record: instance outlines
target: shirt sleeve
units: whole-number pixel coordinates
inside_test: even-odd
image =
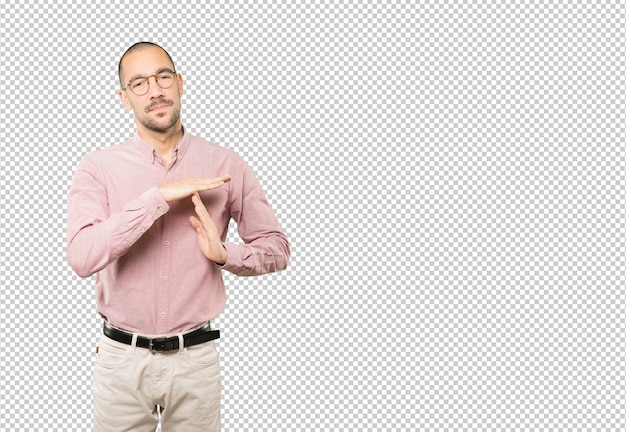
[[[227,261],[221,268],[239,276],[254,276],[284,270],[287,266],[290,256],[290,247],[287,237],[282,231],[280,225],[269,204],[260,184],[246,163],[241,160],[242,168],[239,174],[232,175],[232,180],[230,215],[237,223],[238,232],[244,244],[224,243],[227,253]]]
[[[168,211],[169,207],[158,187],[151,188],[124,206],[120,212],[110,213],[107,196],[107,191],[102,169],[94,159],[88,155],[80,163],[74,176],[68,197],[67,248],[68,261],[73,270],[81,277],[91,276],[127,252],[130,247],[151,227],[156,220]]]

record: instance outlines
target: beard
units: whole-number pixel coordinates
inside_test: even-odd
[[[174,126],[178,121],[180,117],[180,111],[174,111],[171,116],[168,122],[164,124],[158,123],[153,119],[148,118],[146,119],[139,119],[139,120],[143,126],[152,131],[162,133],[166,132]]]

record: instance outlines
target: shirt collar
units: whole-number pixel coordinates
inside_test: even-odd
[[[153,164],[157,156],[156,149],[141,138],[136,131],[133,140],[135,147],[139,152],[142,158],[152,164]],[[173,151],[177,153],[177,158],[183,160],[189,147],[190,139],[190,135],[183,126],[183,137]]]

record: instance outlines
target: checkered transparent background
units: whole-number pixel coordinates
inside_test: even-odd
[[[626,426],[625,167],[626,14],[621,2],[574,1],[472,2],[433,1],[195,2],[58,2],[8,0],[0,16],[0,52],[2,68],[2,244],[3,286],[1,292],[2,430],[90,430],[90,380],[100,322],[95,312],[93,280],[75,277],[65,261],[66,196],[75,166],[86,152],[123,141],[134,133],[133,119],[117,101],[116,64],[125,49],[138,40],[153,40],[169,50],[186,81],[182,116],[188,131],[238,151],[255,170],[292,244],[293,258],[286,272],[254,278],[237,278],[226,273],[228,304],[216,324],[221,330],[223,430],[623,430]],[[228,240],[238,241],[233,226]]]

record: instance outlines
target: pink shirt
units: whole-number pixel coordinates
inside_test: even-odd
[[[157,152],[137,135],[125,143],[87,154],[78,166],[68,197],[67,254],[70,265],[79,276],[84,277],[97,273],[95,288],[98,311],[112,326],[146,335],[172,334],[190,329],[216,317],[224,308],[226,296],[221,271],[226,270],[238,275],[258,275],[286,269],[290,254],[289,243],[270,207],[261,186],[246,163],[234,152],[186,133],[174,151],[172,163],[167,167],[163,165]],[[229,220],[234,219],[244,244],[225,244],[228,254],[227,262],[222,267],[207,259],[200,250],[196,232],[189,222],[189,216],[196,214],[190,198],[168,203],[156,186],[186,177],[215,177],[230,174],[233,179],[218,189],[199,193],[224,242],[227,233]]]

